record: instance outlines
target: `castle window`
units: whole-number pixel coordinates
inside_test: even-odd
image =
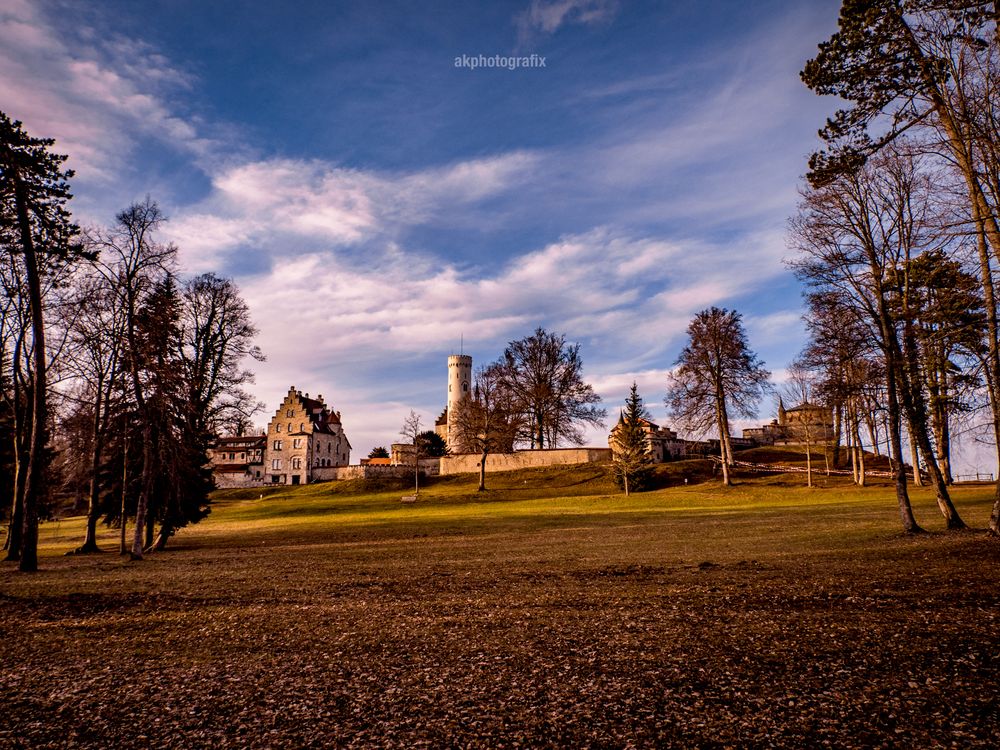
[[[469,388],[469,386],[468,382],[463,382],[463,392],[468,392]]]
[[[301,459],[297,458],[296,458],[292,460],[292,468],[295,469],[300,469],[301,467]]]
[[[280,423],[276,423],[275,428],[275,432],[276,432],[280,433],[281,431],[282,426]]]
[[[293,448],[297,449],[302,447],[302,439],[300,438],[295,438],[293,441]]]
[[[299,427],[299,431],[301,432],[305,432],[304,425],[304,423],[300,423]]]
[[[282,440],[274,440],[273,443],[273,450],[279,451],[282,450],[282,444],[283,446]]]
[[[294,416],[294,409],[288,409],[286,412],[286,416],[290,417]]]
[[[290,421],[287,426],[287,429],[289,433],[293,432],[293,425]]]
[[[275,470],[279,470],[282,468],[282,464],[281,459],[272,459],[272,469]]]

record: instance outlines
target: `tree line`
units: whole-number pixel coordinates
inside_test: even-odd
[[[224,431],[242,433],[258,405],[244,388],[253,378],[244,361],[263,357],[252,341],[257,331],[233,281],[209,273],[187,279],[179,272],[176,246],[157,240],[165,218],[156,203],[148,198],[120,211],[111,226],[79,228],[69,211],[71,171],[64,168],[65,156],[52,153],[53,140],[30,137],[19,123],[0,112],[0,282],[5,290],[0,315],[0,459],[3,470],[0,509],[9,517],[4,553],[24,571],[37,570],[38,522],[62,500],[87,506],[86,534],[76,553],[97,553],[96,528],[100,521],[120,528],[120,551],[139,559],[150,549],[162,549],[177,530],[208,515],[212,483],[207,454],[213,436]]]
[[[1000,4],[973,0],[844,0],[837,29],[802,70],[802,80],[819,95],[835,95],[847,103],[819,131],[825,147],[812,155],[799,209],[790,222],[791,244],[797,254],[789,263],[805,286],[810,340],[802,361],[817,374],[819,390],[834,409],[853,461],[861,460],[862,430],[877,445],[879,422],[891,457],[900,519],[905,532],[920,532],[909,501],[903,442],[911,444],[911,462],[925,472],[949,529],[965,526],[950,497],[952,429],[963,416],[983,409],[990,414],[989,441],[1000,445],[1000,343],[994,277],[1000,257],[1000,26]],[[1000,534],[1000,471],[989,529]]]

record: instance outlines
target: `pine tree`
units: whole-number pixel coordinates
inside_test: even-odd
[[[633,490],[643,490],[648,485],[652,472],[652,459],[643,422],[649,419],[650,415],[637,391],[637,384],[633,383],[623,411],[612,436],[613,470],[616,483],[625,490],[626,497]]]
[[[48,388],[45,307],[41,280],[55,268],[85,256],[77,239],[78,230],[65,206],[71,197],[67,180],[74,175],[63,167],[66,157],[49,152],[54,140],[30,137],[19,123],[0,111],[0,225],[4,230],[0,237],[10,258],[16,258],[23,272],[30,311],[30,334],[34,383],[30,410],[31,428],[27,449],[27,466],[20,501],[22,516],[22,528],[19,567],[24,573],[37,570],[37,552],[39,509],[44,499],[44,470],[46,466],[48,413]]]

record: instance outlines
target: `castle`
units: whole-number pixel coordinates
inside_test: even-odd
[[[314,398],[291,387],[269,422],[265,435],[218,438],[210,456],[213,472],[218,487],[257,486],[265,484],[305,484],[316,481],[394,475],[412,475],[414,451],[412,444],[393,444],[391,459],[384,461],[365,461],[355,466],[350,465],[351,446],[343,428],[340,412],[328,408],[321,395]],[[449,454],[441,458],[419,458],[419,470],[426,475],[478,472],[481,455],[462,452],[456,422],[460,404],[473,396],[473,357],[463,354],[448,356],[446,405],[433,427],[449,448]],[[730,438],[735,448],[748,448],[761,445],[831,444],[835,438],[830,409],[806,402],[787,410],[779,399],[778,418],[760,427],[744,429],[743,436]],[[487,472],[563,464],[610,461],[611,448],[582,448],[574,447],[491,454],[487,457]],[[672,430],[644,419],[642,426],[651,455],[656,463],[718,452],[718,440],[694,441],[682,439]],[[611,430],[610,444],[620,423]]]
[[[780,396],[776,418],[770,423],[760,427],[743,429],[743,437],[761,445],[803,445],[807,443],[817,445],[832,445],[836,440],[836,436],[832,412],[830,408],[808,402],[786,409]]]

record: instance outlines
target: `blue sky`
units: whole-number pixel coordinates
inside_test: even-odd
[[[798,81],[798,70],[836,26],[835,0],[676,3],[597,0],[518,0],[514,2],[60,2],[0,0],[0,107],[37,135],[53,136],[76,168],[74,210],[83,222],[108,223],[118,209],[149,193],[171,217],[163,237],[177,243],[187,272],[216,271],[236,278],[251,307],[268,361],[258,367],[256,393],[274,409],[289,385],[323,396],[342,414],[357,457],[394,440],[410,407],[431,423],[445,402],[446,356],[462,344],[480,365],[495,358],[507,342],[543,326],[581,343],[587,375],[613,413],[633,379],[660,422],[666,377],[693,312],[713,304],[737,309],[745,315],[751,343],[778,377],[803,344],[799,287],[783,266],[785,225],[818,128],[835,104],[815,97]],[[457,68],[456,56],[544,55],[546,67],[515,70]]]

